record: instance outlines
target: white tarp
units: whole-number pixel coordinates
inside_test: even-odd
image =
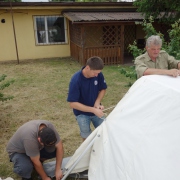
[[[66,166],[66,169],[70,169],[77,160],[89,143],[90,144],[94,140],[93,145],[85,154],[73,170],[73,172],[78,172],[89,168],[88,179],[91,180],[180,180],[180,77],[174,78],[175,77],[152,75],[150,76],[145,76],[136,81],[134,85],[129,90],[124,97],[106,119],[104,123],[95,130],[77,150]]]

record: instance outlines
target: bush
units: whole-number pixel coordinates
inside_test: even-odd
[[[171,25],[172,29],[168,31],[169,35],[171,41],[169,42],[167,47],[166,50],[169,54],[173,56],[177,59],[180,59],[180,18],[179,20],[175,22],[175,23]]]
[[[10,80],[3,83],[1,83],[3,81],[4,81],[7,76],[3,74],[4,75],[0,76],[0,81],[1,85],[0,83],[0,101],[3,101],[1,102],[9,100],[15,98],[12,96],[5,96],[2,91],[7,87],[11,85],[9,84],[11,84],[15,81],[14,80]]]

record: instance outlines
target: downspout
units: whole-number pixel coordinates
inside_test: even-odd
[[[15,30],[14,19],[13,15],[12,6],[11,0],[9,0],[10,5],[10,9],[12,20],[13,30],[14,34],[14,38],[16,50],[17,60],[18,65],[19,63],[19,58],[17,44],[16,35]]]

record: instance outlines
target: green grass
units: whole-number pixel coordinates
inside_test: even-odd
[[[4,94],[13,95],[15,99],[5,102],[0,102],[0,127],[1,131],[0,138],[0,177],[3,178],[11,177],[17,180],[21,179],[12,172],[12,163],[9,162],[9,159],[5,149],[8,141],[17,129],[20,126],[27,121],[35,119],[45,119],[51,121],[57,129],[63,142],[65,152],[64,157],[71,156],[82,142],[82,140],[79,134],[79,128],[74,117],[72,110],[66,100],[68,91],[69,82],[72,75],[81,68],[81,65],[77,62],[69,58],[57,58],[55,59],[44,59],[24,61],[17,65],[15,61],[9,62],[0,62],[0,72],[7,75],[7,80],[13,79],[16,81],[3,91]],[[108,87],[106,94],[102,102],[106,109],[107,108],[116,105],[130,88],[126,86],[130,79],[119,73],[119,66],[105,66],[103,71]],[[110,113],[112,108],[108,113]]]

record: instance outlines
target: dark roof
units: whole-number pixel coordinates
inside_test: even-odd
[[[58,7],[65,6],[80,7],[84,6],[89,7],[89,6],[98,7],[104,6],[108,7],[112,7],[117,6],[117,8],[121,7],[128,8],[135,8],[132,2],[67,2],[63,1],[65,2],[12,2],[12,7],[20,7],[37,6],[41,7],[54,6],[60,6]],[[0,7],[10,7],[10,3],[8,2],[1,2],[0,0]]]
[[[63,15],[64,16],[68,19],[74,23],[79,22],[87,22],[104,21],[130,21],[143,20],[144,18],[142,14],[137,12],[64,12]]]

